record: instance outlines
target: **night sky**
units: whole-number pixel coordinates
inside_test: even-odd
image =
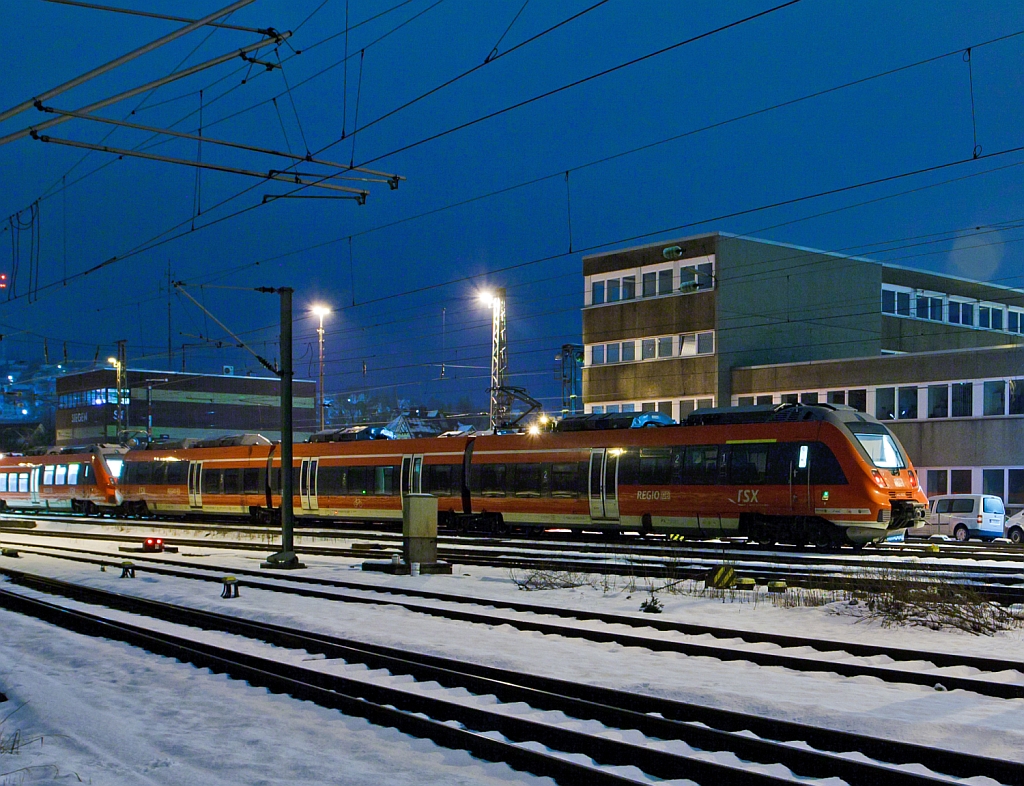
[[[869,257],[1014,286],[1024,285],[1022,264],[1024,147],[1024,4],[1017,2],[915,2],[606,0],[307,0],[258,0],[230,17],[232,24],[297,32],[283,45],[259,50],[257,59],[283,68],[232,61],[97,112],[102,116],[226,140],[399,174],[406,178],[397,190],[372,182],[366,205],[339,199],[276,199],[263,204],[264,195],[323,196],[337,193],[223,173],[112,155],[23,138],[0,147],[0,270],[17,276],[16,287],[0,294],[0,329],[7,358],[42,360],[45,337],[51,360],[61,359],[65,341],[72,367],[85,368],[126,339],[130,368],[168,368],[168,301],[171,305],[172,368],[198,372],[262,370],[187,298],[167,291],[168,273],[259,353],[276,359],[278,304],[273,296],[223,287],[294,286],[296,373],[310,379],[316,374],[314,302],[335,308],[326,321],[327,394],[385,390],[417,403],[465,398],[485,406],[489,357],[489,312],[476,301],[482,287],[507,286],[511,379],[557,410],[560,399],[553,358],[563,343],[580,341],[581,255],[718,230]],[[182,26],[176,23],[31,0],[6,0],[1,111]],[[204,28],[44,104],[73,110],[254,42],[258,34]],[[42,134],[195,161],[198,144],[74,118]],[[294,165],[289,159],[202,144],[201,161],[262,172]],[[150,0],[121,6],[197,18],[229,2]],[[54,116],[32,109],[0,124],[1,136]],[[294,168],[320,177],[336,170],[303,162]]]

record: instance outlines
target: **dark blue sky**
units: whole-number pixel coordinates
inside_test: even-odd
[[[399,386],[399,395],[418,401],[467,395],[484,405],[489,351],[489,314],[474,297],[486,285],[507,286],[512,379],[557,409],[553,356],[563,343],[580,340],[581,252],[589,253],[719,229],[1020,286],[1023,153],[1002,153],[1024,144],[1021,92],[1024,34],[980,47],[986,41],[1024,30],[1024,5],[1012,2],[802,2],[423,143],[418,142],[538,95],[780,4],[611,0],[355,135],[353,131],[395,108],[483,62],[494,47],[503,52],[597,2],[531,0],[502,39],[523,0],[348,0],[350,24],[395,9],[351,31],[345,97],[345,0],[328,0],[300,29],[280,51],[285,73],[252,70],[237,60],[100,112],[113,117],[195,133],[202,90],[204,136],[353,161],[407,177],[397,192],[374,184],[368,202],[290,199],[260,205],[263,195],[288,193],[289,186],[228,174],[203,172],[199,216],[194,169],[73,149],[26,138],[0,147],[3,216],[24,211],[40,197],[39,292],[28,291],[30,230],[22,230],[16,299],[0,303],[0,324],[8,357],[41,358],[45,335],[53,359],[67,340],[70,359],[86,365],[127,338],[130,366],[161,368],[167,363],[167,266],[223,321],[275,358],[277,301],[265,295],[197,285],[292,286],[296,291],[296,371],[312,376],[316,325],[304,313],[316,301],[337,309],[327,321],[328,393]],[[8,37],[0,103],[5,109],[169,31],[177,25],[31,0],[5,2]],[[70,110],[251,42],[250,33],[202,30],[46,103]],[[223,332],[180,296],[173,296],[171,335],[176,369],[185,343],[189,371],[214,371],[226,364],[259,371],[254,359],[237,349],[198,345],[198,335],[224,339]],[[323,0],[259,0],[231,17],[233,23],[292,31],[320,5]],[[976,133],[982,156],[976,161],[835,195],[719,220],[710,218],[973,157]],[[950,52],[950,57],[625,155],[619,154],[797,98]],[[194,160],[196,143],[174,139],[155,146],[147,134],[118,128],[104,144]],[[203,161],[262,171],[288,166],[286,160],[203,145]],[[228,2],[123,2],[125,7],[198,17]],[[112,128],[75,119],[47,132],[56,137],[98,143]],[[6,217],[0,234],[0,268],[12,271],[11,231]],[[33,110],[0,125],[2,135],[45,117]],[[565,170],[569,170],[573,251],[570,255]],[[82,278],[75,275],[115,256],[124,258]],[[438,381],[442,359],[457,379]],[[971,227],[1008,223],[978,235]],[[170,241],[130,256],[162,236]],[[971,68],[958,51],[971,46]],[[448,314],[442,354],[442,307]]]

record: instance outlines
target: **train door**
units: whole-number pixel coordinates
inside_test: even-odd
[[[589,484],[590,514],[592,519],[615,520],[619,519],[619,512],[617,496],[618,466],[621,450],[598,448],[591,451],[590,461]]]
[[[401,471],[401,482],[402,496],[413,493],[417,494],[421,492],[422,486],[423,454],[417,454],[415,455],[408,455],[403,457]]]
[[[301,500],[301,508],[305,510],[318,511],[317,482],[317,475],[318,459],[303,458],[301,464],[299,479],[299,493]]]
[[[203,461],[189,461],[187,484],[188,488],[189,503],[191,507],[202,507],[201,480]]]
[[[30,500],[33,505],[42,505],[40,497],[40,482],[42,470],[42,466],[35,466],[30,470],[29,482]]]
[[[793,456],[790,474],[790,490],[792,509],[796,515],[812,515],[814,511],[814,503],[811,485],[811,455],[810,445],[806,443],[798,443],[795,455]]]

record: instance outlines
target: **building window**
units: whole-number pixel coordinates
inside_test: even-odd
[[[990,323],[991,310],[989,307],[979,306],[978,311],[978,326],[982,328],[990,328]]]
[[[947,494],[948,482],[948,472],[945,470],[928,470],[926,478],[926,491],[927,495],[942,495]]]
[[[994,495],[1003,498],[1005,492],[1004,481],[1004,471],[1001,469],[984,469],[982,473],[983,486],[982,493]]]
[[[895,388],[888,387],[876,389],[876,410],[875,417],[879,420],[894,420],[896,411],[895,406]]]
[[[690,413],[692,413],[696,407],[695,400],[689,399],[691,400],[684,400],[680,401],[680,422],[684,421]]]
[[[616,278],[610,279],[606,282],[606,288],[607,302],[617,302],[620,298],[620,279]]]
[[[631,275],[629,276],[624,276],[621,280],[621,300],[630,300],[636,298],[636,281],[635,276]]]
[[[1024,414],[1024,379],[1013,379],[1009,381],[1009,414],[1014,415],[1019,415]]]
[[[673,287],[673,270],[671,269],[663,270],[658,272],[658,295],[667,295],[672,293]]]
[[[714,404],[713,398],[701,398],[697,400],[697,409],[709,408],[713,408]]]
[[[643,288],[642,295],[644,297],[651,297],[657,295],[657,274],[653,272],[648,273],[644,273],[642,277],[642,284]]]
[[[691,292],[713,288],[713,267],[711,263],[701,263],[703,264],[681,267],[680,270],[680,286],[679,288],[681,292]]]
[[[1005,380],[984,382],[983,413],[986,416],[996,416],[1005,414]]]
[[[818,404],[818,392],[806,392],[801,394],[800,395],[800,403],[807,405],[814,405]]]
[[[942,321],[942,298],[922,295],[918,295],[916,300],[917,310],[917,317],[923,319],[927,319],[935,321]]]
[[[995,330],[1003,330],[1003,309],[993,308],[991,310],[991,328]]]
[[[882,289],[882,313],[895,314],[896,312],[896,292],[886,289]]]
[[[631,413],[635,412],[635,404],[631,403],[626,404],[621,404],[621,411],[624,413]]]
[[[930,385],[928,388],[928,418],[946,418],[949,414],[949,390],[947,385]]]
[[[971,417],[973,414],[973,384],[969,382],[965,383],[954,383],[952,386],[952,417]]]
[[[672,414],[672,401],[660,401],[657,405],[657,410],[659,413],[671,418]]]
[[[606,414],[615,414],[620,412],[620,405],[607,405],[606,410]]]
[[[656,346],[656,339],[643,339],[641,343],[641,359],[646,360],[655,358]]]
[[[592,300],[591,298],[592,305],[597,305],[605,302],[605,283],[602,281],[597,281],[592,283]]]
[[[680,336],[680,356],[695,356],[697,353],[697,339],[696,334],[685,334]]]
[[[1009,469],[1007,473],[1008,477],[1007,492],[1006,503],[1013,505],[1020,505],[1024,504],[1024,469]]]
[[[655,402],[644,402],[641,406],[641,412],[652,412],[656,411],[656,406]]]
[[[606,363],[618,363],[620,358],[620,345],[617,343],[613,343],[606,346]]]
[[[780,399],[781,403],[788,404],[795,404],[799,403],[799,399],[798,394],[794,393],[786,393],[781,395]]]
[[[740,396],[737,400],[737,406],[752,406],[754,403],[754,396]]]
[[[866,389],[858,389],[856,390],[850,390],[848,394],[848,405],[860,412],[867,413],[866,404]]]
[[[672,351],[673,340],[671,336],[658,338],[657,341],[657,353],[659,358],[672,357],[673,352]]]
[[[1020,320],[1020,316],[1017,312],[1010,310],[1007,314],[1007,329],[1011,332],[1019,332]]]
[[[769,405],[773,404],[773,397],[770,393],[766,395],[758,395],[756,398],[756,405]]]
[[[901,387],[899,390],[899,419],[916,419],[918,416],[918,391],[917,387]]]
[[[605,412],[604,406],[593,406],[592,409],[592,413],[595,414],[604,414]]]
[[[845,398],[845,391],[830,391],[828,394],[828,403],[834,405],[843,405],[846,403]]]
[[[697,355],[714,354],[714,331],[707,331],[697,334]]]
[[[621,358],[623,362],[635,361],[635,341],[627,341],[622,343],[621,348]]]
[[[964,470],[950,470],[950,493],[955,494],[970,494],[972,490],[971,469]]]
[[[604,345],[596,345],[592,347],[592,365],[599,365],[604,364]]]
[[[896,313],[900,316],[911,316],[910,296],[910,292],[896,292]]]

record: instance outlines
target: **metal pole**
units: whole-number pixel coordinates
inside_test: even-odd
[[[295,561],[293,538],[293,429],[292,406],[292,302],[293,288],[282,286],[279,290],[281,319],[280,336],[281,368],[281,430],[282,488],[281,514],[282,526],[282,551],[286,561]]]
[[[324,315],[321,313],[319,317],[318,337],[319,345],[319,376],[318,391],[319,427],[320,431],[325,430],[324,376],[324,336],[323,319]]]
[[[490,408],[490,429],[494,430],[506,423],[510,414],[507,396],[503,393],[507,372],[507,345],[506,322],[506,291],[504,287],[496,289],[492,301],[492,342]]]

